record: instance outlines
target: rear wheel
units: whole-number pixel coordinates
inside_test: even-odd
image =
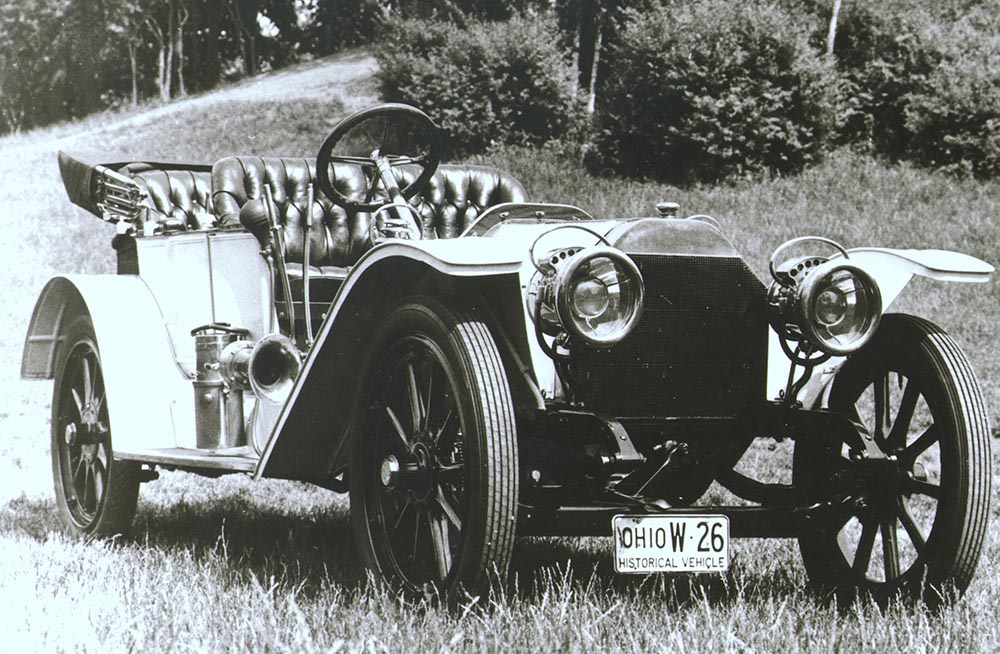
[[[990,486],[990,447],[987,415],[975,376],[957,344],[934,324],[908,315],[886,315],[874,340],[846,362],[834,381],[829,409],[845,413],[867,429],[880,455],[859,458],[831,440],[804,438],[795,443],[794,483],[809,490],[812,501],[832,503],[835,518],[799,538],[806,571],[818,586],[845,601],[866,593],[882,603],[893,597],[922,598],[933,606],[952,593],[962,593],[971,582],[982,550],[987,527]]]
[[[106,538],[130,533],[136,509],[139,483],[139,464],[114,460],[110,423],[100,356],[90,320],[82,317],[71,325],[67,332],[57,365],[53,394],[51,448],[56,501],[64,523],[70,532],[86,538]]]
[[[500,356],[489,330],[466,307],[426,297],[399,306],[380,328],[362,387],[362,420],[351,441],[350,492],[352,521],[360,554],[379,579],[408,593],[479,594],[487,589],[492,578],[506,573],[513,544],[518,480],[514,414],[509,389]]]

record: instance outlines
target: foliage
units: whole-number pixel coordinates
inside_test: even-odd
[[[218,84],[226,70],[256,70],[262,65],[281,65],[295,59],[302,36],[297,23],[296,0],[221,0],[217,3],[203,3],[192,0],[103,0],[97,3],[86,0],[0,0],[0,133],[12,132],[81,116],[121,102],[125,98],[139,99],[156,95],[165,100],[188,89],[200,91]],[[265,37],[261,32],[258,15],[267,16],[276,33]],[[255,51],[251,46],[263,41],[265,46]],[[249,52],[253,65],[245,63]]]
[[[61,118],[67,110],[69,90],[69,70],[51,45],[60,41],[61,24],[67,19],[68,2],[61,0],[31,0],[19,1],[9,0],[0,4],[0,112],[2,116],[1,131],[15,132]]]
[[[782,173],[795,172],[818,159],[826,145],[832,121],[831,97],[832,71],[808,45],[803,17],[766,2],[731,3],[726,0],[708,0],[700,3],[674,2],[645,14],[633,13],[612,49],[611,67],[599,90],[599,132],[589,161],[593,166],[627,175],[680,181],[713,180],[744,176],[766,170]]]
[[[908,95],[904,127],[911,136],[906,154],[921,165],[982,177],[1000,177],[1000,18],[994,8],[980,7],[966,12],[954,21],[946,24],[934,23],[923,35],[926,42],[933,45],[936,65]]]
[[[383,30],[388,17],[385,7],[377,0],[316,0],[314,17],[306,31],[307,49],[320,55],[327,55],[344,49],[374,42]]]
[[[550,3],[546,0],[384,0],[383,4],[389,13],[400,19],[422,19],[451,22],[463,25],[469,20],[503,21],[523,12],[543,9]]]
[[[101,115],[84,130],[75,125],[0,140],[0,204],[14,217],[4,227],[10,261],[0,291],[3,335],[0,353],[9,381],[0,420],[0,544],[6,564],[0,568],[0,624],[13,649],[25,652],[428,652],[583,652],[796,653],[813,651],[994,653],[1000,649],[996,610],[1000,589],[1000,530],[991,529],[976,580],[961,603],[934,613],[920,607],[893,606],[883,611],[864,601],[838,609],[809,591],[794,540],[733,540],[734,567],[726,574],[703,576],[615,576],[607,539],[519,539],[514,560],[516,583],[480,608],[452,611],[430,602],[408,602],[366,583],[352,544],[346,502],[324,490],[277,480],[254,482],[240,474],[212,480],[165,470],[160,479],[142,487],[136,541],[122,544],[72,542],[58,534],[48,455],[49,383],[16,381],[25,330],[37,294],[51,273],[95,272],[95,261],[109,258],[113,228],[68,204],[54,160],[55,140],[65,138],[90,151],[121,150],[188,160],[244,149],[256,129],[267,130],[261,153],[295,154],[307,137],[322,140],[322,133],[302,135],[302,124],[286,120],[300,111],[333,117],[336,110],[322,105],[331,94],[327,88],[315,104],[246,103],[238,124],[220,129],[238,113],[230,103],[192,113],[184,104],[168,119],[162,111],[125,122]],[[770,250],[791,236],[811,233],[839,238],[848,246],[945,247],[993,259],[1000,236],[1000,182],[956,179],[905,164],[892,165],[843,149],[800,176],[680,189],[658,183],[595,178],[549,149],[502,148],[476,160],[512,170],[535,199],[577,203],[599,216],[648,215],[657,200],[679,200],[685,213],[706,212],[718,217],[728,237],[762,276]],[[996,426],[1000,404],[1000,353],[995,326],[1000,318],[1000,284],[928,284],[909,289],[903,302],[940,322],[960,339],[979,373]],[[788,451],[787,443],[764,445],[762,461]],[[1000,506],[995,483],[991,506]]]
[[[469,22],[463,29],[450,24],[421,21],[397,21],[378,55],[380,67],[379,79],[384,100],[410,103],[424,109],[446,133],[453,152],[478,152],[500,143],[540,144],[550,140],[571,137],[581,128],[584,113],[575,96],[574,72],[555,43],[554,26],[550,18],[519,16],[502,23]]]
[[[840,142],[868,144],[875,151],[897,159],[906,151],[911,135],[905,124],[909,93],[921,85],[935,65],[932,53],[927,49],[920,32],[920,23],[913,10],[898,11],[892,6],[880,6],[857,3],[846,3],[841,13],[835,50],[836,62],[842,78],[840,122],[838,128]]]
[[[904,3],[874,4],[844,3],[835,55],[843,82],[839,130],[839,141],[863,145],[891,159],[908,159],[925,166],[984,177],[1000,174],[1000,67],[1000,21],[992,4],[983,2],[960,2],[956,0],[934,7],[914,6]]]

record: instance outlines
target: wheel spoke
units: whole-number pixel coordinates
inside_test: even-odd
[[[867,572],[869,565],[874,545],[875,538],[877,534],[877,525],[872,521],[866,522],[862,522],[862,532],[854,557],[852,564],[852,569],[855,574],[863,577],[867,576]],[[843,542],[841,547],[843,550]]]
[[[406,515],[407,511],[413,509],[414,505],[409,501],[407,500],[401,509],[400,509],[395,522],[392,527],[389,531],[390,535],[394,534],[399,528],[401,524],[403,519]]]
[[[437,430],[432,440],[432,443],[435,447],[439,444],[440,438],[446,430],[455,413],[453,408],[449,408],[448,412],[445,417],[441,425]]]
[[[74,388],[71,388],[70,391],[75,405],[78,413],[78,419],[83,420],[84,402],[80,396],[78,390]]]
[[[106,395],[103,388],[103,383],[97,387],[95,395],[93,399],[94,403],[94,414],[99,416],[103,407],[105,401]]]
[[[874,436],[877,443],[882,444],[885,442],[885,438],[888,428],[891,423],[889,399],[889,376],[886,374],[873,381],[875,412]]]
[[[438,479],[446,483],[453,485],[457,485],[461,483],[462,479],[462,473],[464,465],[461,461],[456,463],[440,465],[437,471]]]
[[[89,403],[93,401],[93,389],[89,358],[83,358],[81,362],[81,366],[83,381],[83,399],[85,403]]]
[[[95,510],[99,506],[104,494],[104,489],[107,472],[103,464],[100,460],[95,460],[93,467],[94,477]]]
[[[425,395],[423,405],[423,419],[419,429],[425,433],[429,432],[430,426],[430,416],[433,398],[434,386],[434,373],[433,362],[427,360],[426,365],[426,378],[427,382]]]
[[[415,514],[414,524],[413,543],[411,558],[411,562],[415,564],[417,562],[419,537],[422,519],[426,515],[422,512],[418,510]]]
[[[905,530],[918,555],[921,554],[925,546],[926,542],[915,521],[905,505],[901,497],[897,499],[897,511],[899,519]]]
[[[91,506],[91,501],[93,494],[93,490],[94,486],[93,481],[93,470],[91,465],[88,464],[84,466],[83,495],[83,500],[82,502],[85,510],[89,510]]]
[[[449,539],[449,531],[447,519],[443,516],[433,516],[428,513],[431,537],[440,580],[444,580],[447,576],[451,568],[452,563]]]
[[[941,489],[940,485],[933,484],[929,482],[912,479],[906,484],[906,489],[912,494],[918,494],[927,496],[939,500],[941,499]]]
[[[80,475],[85,469],[85,460],[83,456],[81,456],[73,462],[70,462],[74,469],[73,468],[72,475],[75,482],[78,479]]]
[[[389,145],[389,141],[391,132],[391,122],[386,116],[383,121],[383,127],[381,139],[379,147],[379,156],[384,156]]]
[[[922,454],[940,439],[936,425],[931,425],[924,433],[901,451],[898,457],[900,461],[910,465]]]
[[[444,494],[443,489],[439,486],[437,486],[436,500],[445,515],[458,531],[461,532],[462,528],[462,522],[456,511]]]
[[[329,160],[334,163],[352,164],[353,165],[366,166],[370,167],[375,165],[373,161],[370,157],[360,156],[338,155],[332,155]]]
[[[410,449],[410,444],[409,439],[401,423],[392,408],[386,405],[385,411],[396,432],[404,447],[408,450]]]
[[[888,582],[900,576],[900,557],[898,543],[897,524],[894,518],[882,522],[881,529],[885,570],[885,581]]]
[[[411,413],[411,422],[414,432],[420,431],[420,426],[424,423],[425,409],[422,397],[420,395],[415,368],[411,359],[407,364],[406,369],[408,396]]]
[[[887,438],[887,443],[891,450],[899,450],[906,446],[906,439],[920,394],[919,390],[913,380],[907,380],[896,416]]]
[[[412,164],[424,164],[427,153],[423,151],[419,156],[397,155],[392,155],[387,157],[393,167],[398,166]]]

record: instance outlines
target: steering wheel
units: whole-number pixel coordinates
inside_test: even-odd
[[[337,125],[323,143],[317,156],[317,181],[321,190],[336,204],[350,212],[374,212],[372,232],[398,232],[410,238],[420,238],[419,219],[407,201],[428,184],[439,163],[441,151],[439,130],[430,118],[417,108],[404,104],[388,103],[364,109],[346,118]],[[331,177],[334,163],[360,165],[366,180],[363,200],[349,197],[336,188]],[[395,167],[410,164],[420,165],[420,171],[413,181],[401,189],[393,171]],[[382,196],[378,193],[380,185],[384,192]],[[339,145],[344,154],[335,151]]]

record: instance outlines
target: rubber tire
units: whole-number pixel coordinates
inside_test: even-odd
[[[134,462],[114,460],[109,419],[99,352],[93,327],[89,317],[83,316],[76,319],[65,332],[57,356],[51,415],[51,453],[56,503],[67,533],[85,539],[105,539],[130,535],[136,511],[140,476],[140,465]],[[71,469],[75,457],[78,462],[86,445],[71,445],[66,442],[67,425],[74,422],[78,429],[84,420],[76,408],[71,389],[76,381],[79,395],[83,384],[81,361],[88,361],[94,398],[101,400],[97,418],[104,427],[104,434],[94,448],[94,462],[91,472],[99,466],[104,470],[101,481],[95,481],[91,487],[95,492],[99,484],[102,490],[95,506],[87,507],[93,500],[88,501],[84,488],[74,483]],[[87,466],[76,465],[77,470]],[[86,476],[82,484],[87,485]]]
[[[873,580],[854,573],[836,539],[836,525],[820,526],[798,538],[804,564],[812,583],[823,593],[829,593],[842,602],[849,602],[860,596],[869,596],[881,605],[896,597],[908,601],[921,599],[932,607],[961,595],[971,582],[984,546],[988,523],[991,479],[988,417],[976,377],[964,353],[950,336],[931,322],[908,315],[891,314],[885,315],[873,341],[853,356],[844,365],[835,378],[829,402],[831,410],[846,410],[866,387],[866,381],[891,371],[903,373],[909,381],[919,380],[920,392],[938,433],[937,444],[941,460],[939,492],[935,511],[922,553],[914,545],[914,561],[894,579]],[[805,436],[795,443],[793,482],[820,499],[833,462],[841,455],[841,446],[827,440]],[[883,576],[888,578],[885,553],[883,549]]]
[[[494,581],[505,578],[513,547],[518,493],[518,465],[515,418],[510,390],[500,355],[489,329],[460,303],[419,296],[394,308],[379,330],[362,377],[358,424],[352,433],[349,484],[352,526],[361,558],[378,580],[406,594],[420,596],[442,596],[452,599],[485,594]],[[432,364],[447,379],[452,395],[442,396],[456,409],[458,436],[437,435],[436,456],[450,438],[460,451],[462,476],[460,496],[455,504],[461,523],[456,545],[446,534],[449,552],[454,549],[447,574],[442,576],[432,565],[400,564],[386,531],[394,501],[404,503],[395,516],[397,527],[409,501],[406,491],[387,489],[379,475],[387,450],[403,450],[389,420],[384,417],[396,372],[405,361],[430,354]],[[420,539],[420,518],[415,519],[413,543]],[[453,494],[456,485],[433,482]],[[414,418],[409,418],[411,444],[420,439],[412,436]],[[429,523],[432,509],[428,509],[424,519]],[[426,432],[438,428],[428,424]]]

